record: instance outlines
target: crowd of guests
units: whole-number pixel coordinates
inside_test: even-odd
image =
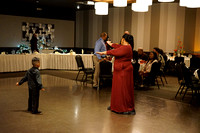
[[[149,53],[147,56],[146,52],[145,54],[142,48],[138,48],[138,60],[141,62],[137,62],[140,64],[145,63],[144,67],[140,68],[142,69],[136,70],[136,75],[137,73],[137,71],[139,71],[139,77],[137,78],[138,80],[134,82],[138,85],[138,84],[142,84],[143,86],[143,83],[150,85],[155,85],[155,80],[156,76],[160,71],[163,72],[165,68],[167,60],[167,56],[165,54],[162,49],[156,47],[152,49],[154,50],[150,52]]]

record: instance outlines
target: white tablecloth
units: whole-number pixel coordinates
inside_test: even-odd
[[[77,64],[75,58],[76,55],[57,54],[29,54],[25,55],[0,55],[0,72],[10,72],[21,71],[25,71],[32,67],[32,63],[31,62],[33,57],[39,57],[40,59],[40,69],[58,69],[73,70],[77,70]],[[93,63],[92,58],[93,54],[80,54],[82,57],[84,64],[85,68],[93,68]]]
[[[189,57],[181,56],[184,57],[184,62],[186,66],[186,67],[190,67],[190,58]],[[168,58],[168,59],[172,61],[175,61],[175,56],[170,57],[169,55]]]

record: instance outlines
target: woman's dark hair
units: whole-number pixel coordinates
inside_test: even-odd
[[[164,55],[164,51],[161,49],[160,48],[159,53],[162,55]]]
[[[160,53],[160,49],[157,47],[152,48],[157,51],[159,53]]]
[[[158,59],[156,52],[152,51],[149,53],[153,53],[154,56],[153,61]]]
[[[133,50],[134,47],[134,39],[132,35],[125,34],[121,37],[124,38],[131,46]]]

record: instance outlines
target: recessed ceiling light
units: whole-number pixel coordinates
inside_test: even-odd
[[[77,9],[80,9],[80,5],[77,5]]]

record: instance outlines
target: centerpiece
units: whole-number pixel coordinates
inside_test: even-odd
[[[180,41],[180,37],[178,37],[178,40],[177,47],[178,48],[174,49],[174,56],[180,56],[184,54],[185,53],[184,48],[184,46],[181,40]]]

